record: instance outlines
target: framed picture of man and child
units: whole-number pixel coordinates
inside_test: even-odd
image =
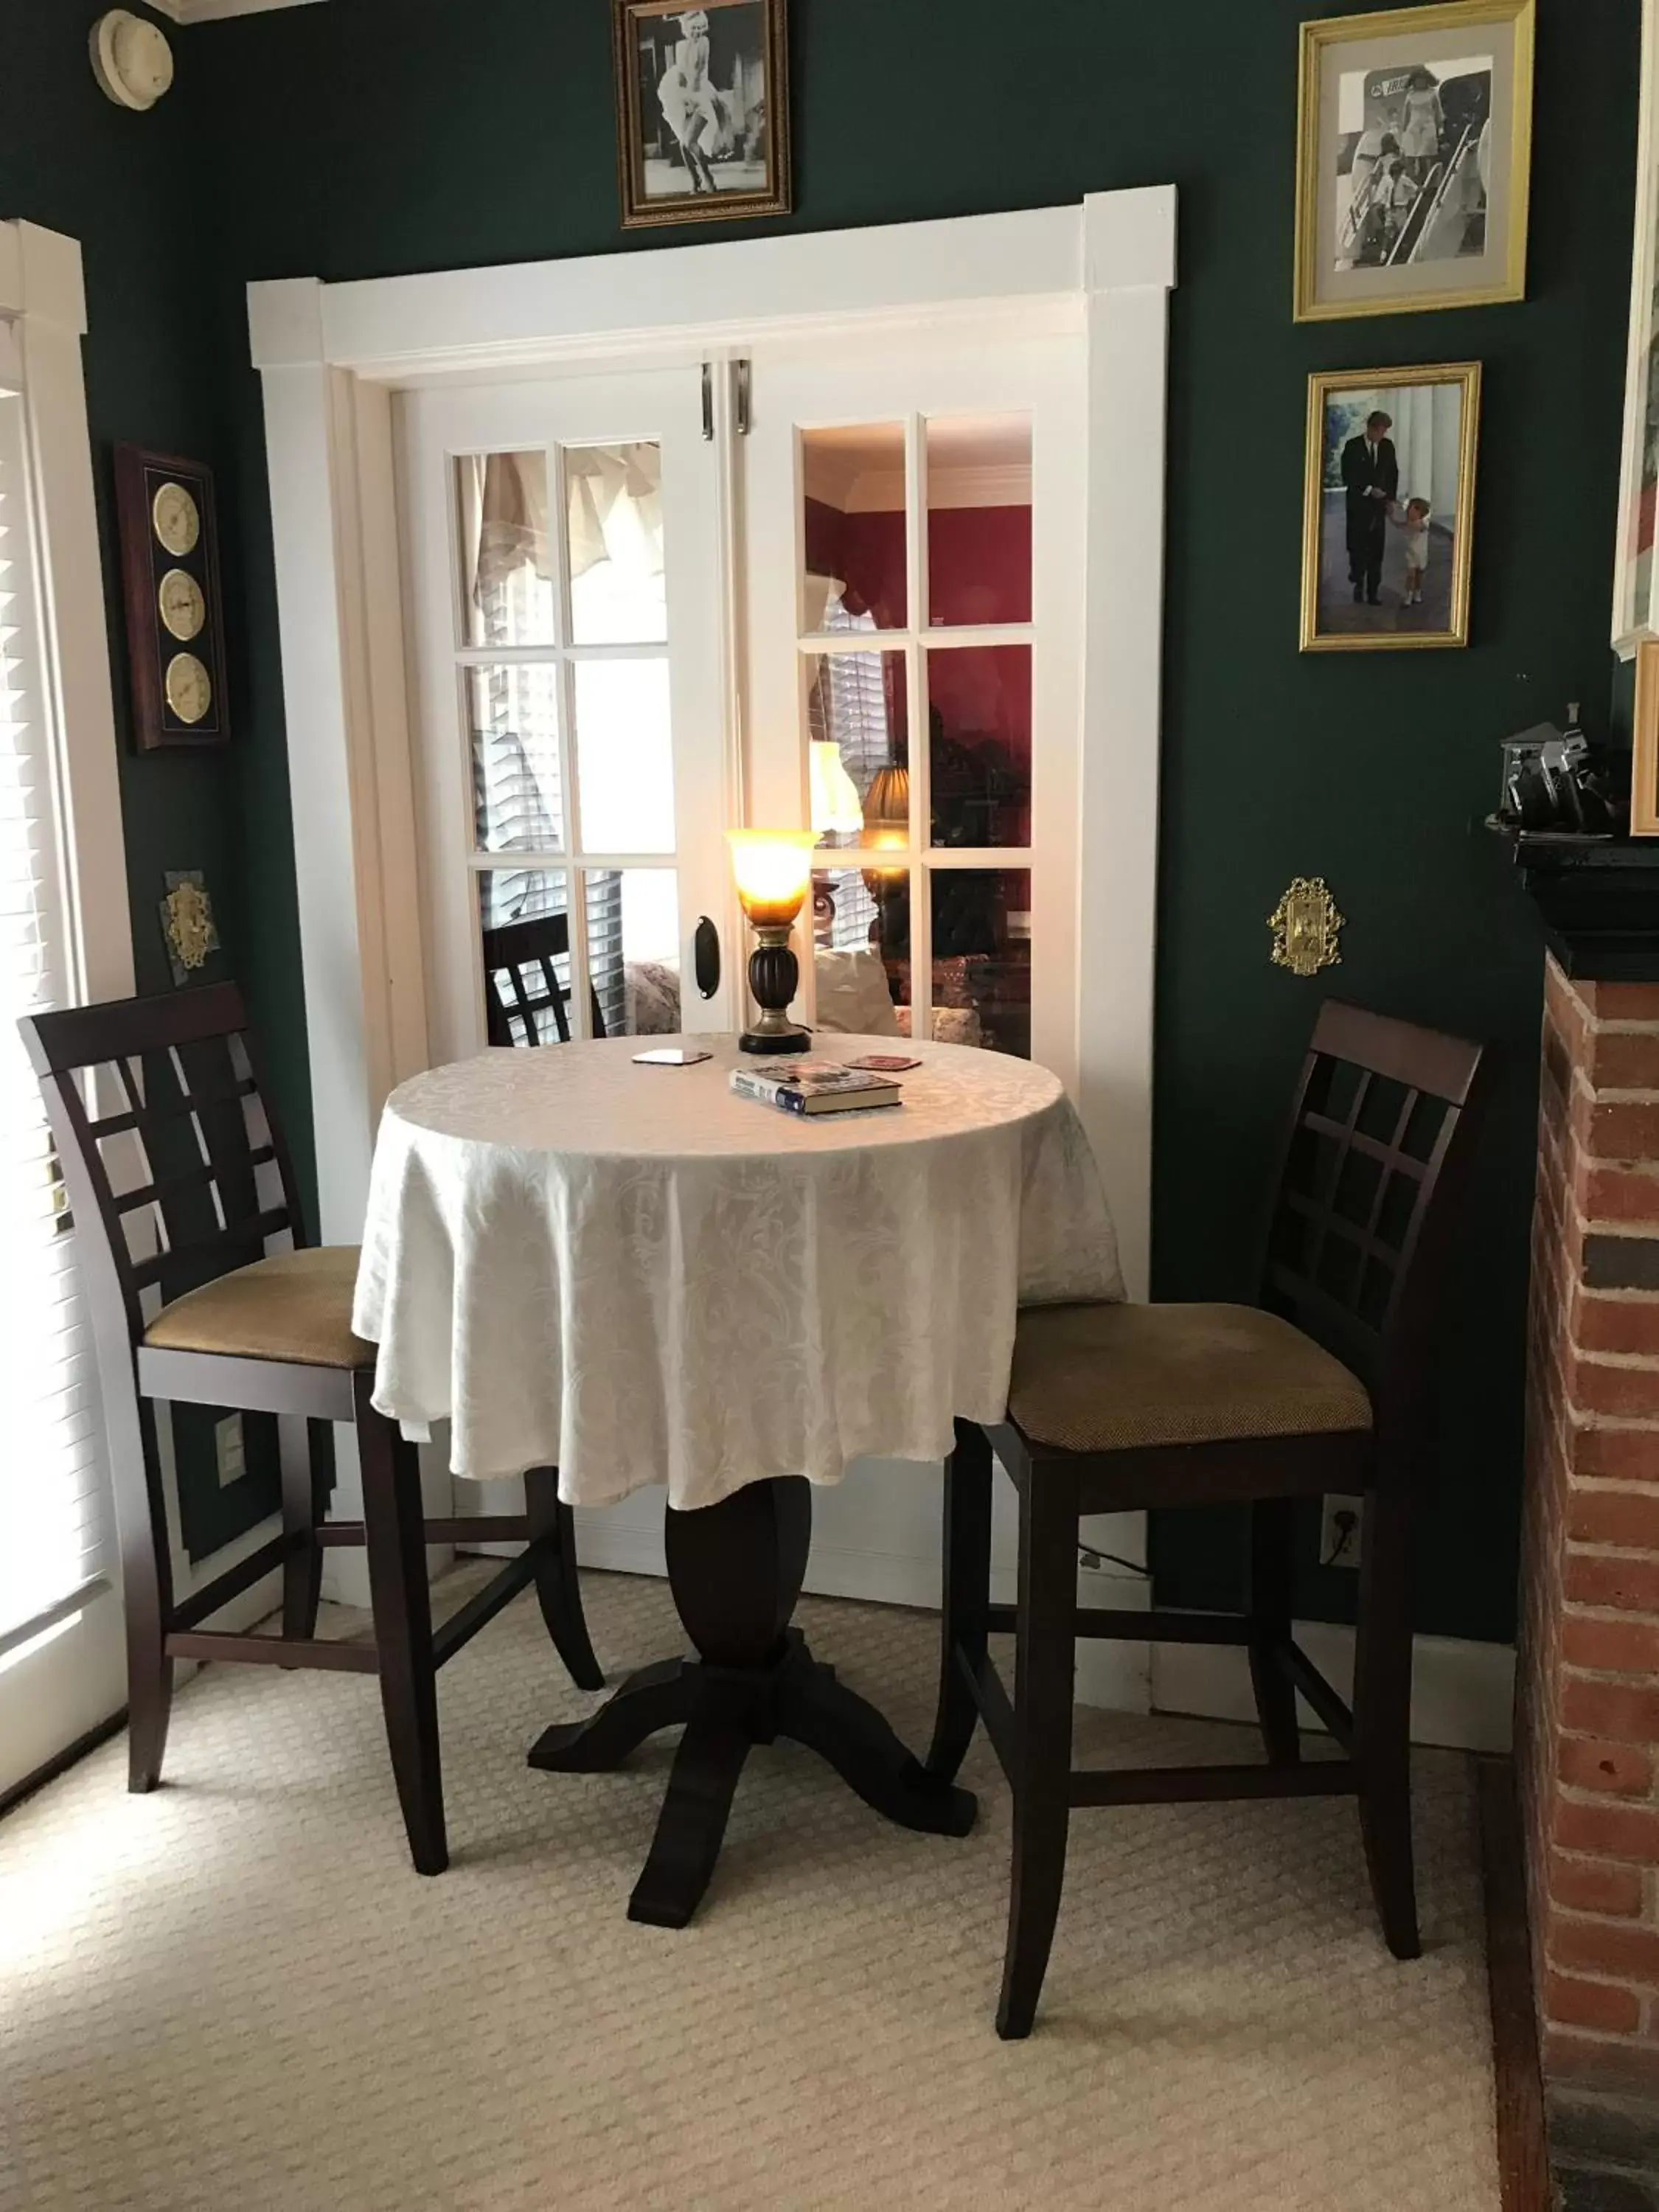
[[[623,226],[629,228],[783,214],[790,210],[786,0],[710,0],[689,9],[681,0],[612,0]]]
[[[1310,380],[1301,638],[1304,650],[1461,647],[1468,644],[1476,460],[1481,371],[1478,362],[1397,369],[1316,374]]]
[[[1302,25],[1294,306],[1298,322],[1371,317],[1516,301],[1525,297],[1536,0],[1454,0]],[[1456,647],[1468,645],[1481,370],[1467,363],[1331,373],[1311,377],[1308,401],[1302,613],[1304,651]]]

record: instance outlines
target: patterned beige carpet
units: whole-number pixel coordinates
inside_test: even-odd
[[[1008,1799],[981,1740],[964,1778],[983,1792],[981,1825],[965,1844],[912,1837],[880,1823],[805,1752],[785,1745],[754,1754],[703,1916],[678,1935],[630,1925],[623,1908],[647,1843],[672,1742],[657,1741],[619,1776],[562,1778],[529,1771],[522,1752],[542,1723],[583,1711],[523,1598],[444,1674],[442,1694],[453,1868],[431,1882],[407,1868],[370,1680],[212,1668],[179,1697],[165,1789],[144,1800],[123,1794],[124,1744],[115,1741],[0,1823],[0,2206],[207,2212],[811,2212],[811,2208],[1107,2208],[1166,2212],[1496,2212],[1491,2079],[1470,1786],[1465,1761],[1429,1753],[1419,1765],[1419,1828],[1427,1955],[1398,1966],[1374,1932],[1352,1806],[1337,1801],[1082,1814],[1042,2014],[1028,2044],[1001,2045],[992,2031],[1006,1900]],[[930,1709],[934,1626],[907,1613],[809,1600],[799,1614],[818,1649],[916,1741]],[[586,1579],[596,1646],[611,1674],[678,1645],[664,1585],[598,1574]],[[1097,1762],[1247,1753],[1231,1728],[1082,1713],[1079,1741]]]

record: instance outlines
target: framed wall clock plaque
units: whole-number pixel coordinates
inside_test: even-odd
[[[117,504],[136,744],[141,750],[221,744],[228,738],[216,525],[211,471],[200,463],[124,445],[115,453]]]

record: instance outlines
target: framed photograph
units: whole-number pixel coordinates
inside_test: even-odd
[[[1481,370],[1478,362],[1317,374],[1310,379],[1307,434],[1302,632],[1304,651],[1453,647],[1467,646]]]
[[[1624,659],[1631,659],[1644,633],[1659,630],[1659,579],[1656,562],[1656,507],[1659,501],[1659,3],[1644,0],[1641,100],[1631,319],[1613,630],[1613,645]]]
[[[1304,322],[1516,301],[1524,297],[1533,100],[1534,0],[1461,0],[1308,23],[1302,26],[1295,313]]]
[[[612,0],[621,196],[624,228],[781,214],[790,209],[786,0],[711,0],[690,9],[673,0]]]
[[[1659,837],[1659,636],[1642,638],[1635,646],[1636,672],[1630,824],[1631,835]]]

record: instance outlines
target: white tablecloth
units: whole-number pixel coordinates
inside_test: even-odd
[[[1005,1413],[1017,1304],[1122,1296],[1115,1240],[1096,1169],[1074,1109],[1048,1071],[988,1052],[922,1043],[898,1109],[801,1120],[732,1094],[734,1040],[707,1037],[712,1060],[689,1068],[635,1066],[636,1039],[495,1052],[413,1079],[389,1098],[377,1140],[353,1327],[380,1346],[374,1402],[414,1436],[449,1418],[453,1471],[481,1480],[556,1464],[567,1502],[602,1504],[661,1480],[677,1507],[711,1504],[754,1480],[798,1473],[831,1484],[861,1455],[938,1461],[951,1449],[953,1414],[990,1422]],[[817,1040],[830,1057],[894,1048],[892,1039]]]

